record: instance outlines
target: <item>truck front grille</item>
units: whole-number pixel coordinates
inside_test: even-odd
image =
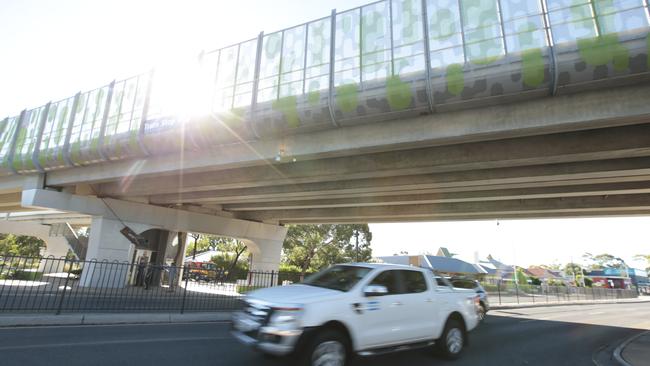
[[[258,302],[250,300],[245,300],[244,313],[248,315],[251,319],[258,323],[261,326],[267,325],[269,321],[271,315],[272,309],[268,306]]]

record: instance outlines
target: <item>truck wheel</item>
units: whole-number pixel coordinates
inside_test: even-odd
[[[449,319],[441,336],[436,342],[435,345],[438,352],[441,356],[447,359],[457,359],[460,355],[463,349],[465,343],[464,334],[464,330],[461,322],[455,319]]]
[[[349,357],[346,338],[341,333],[334,330],[325,330],[316,334],[303,353],[300,364],[302,366],[345,366]]]

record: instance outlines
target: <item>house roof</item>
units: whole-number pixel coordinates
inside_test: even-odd
[[[437,251],[436,256],[446,257],[448,258],[452,258],[455,254],[450,252],[446,247],[441,247],[438,249],[438,253]]]
[[[495,266],[496,269],[501,270],[505,270],[509,269],[512,270],[512,266],[510,265],[505,264],[495,259],[490,255],[488,255],[487,259],[489,263],[490,263]]]
[[[451,258],[436,256],[432,256],[428,255],[423,257],[425,257],[428,264],[430,264],[431,268],[437,271],[451,273],[481,274],[487,273],[487,271],[478,265],[471,264],[467,262],[455,258]]]
[[[418,256],[396,255],[398,256],[383,256],[377,258],[386,263],[409,265],[411,258],[415,257],[419,258],[418,262],[421,267],[432,269],[436,271],[450,273],[473,274],[483,274],[488,272],[480,266],[468,263],[459,259],[439,256],[424,255]]]
[[[527,269],[527,272],[531,274],[531,275],[541,279],[562,279],[562,276],[558,273],[554,271],[549,270],[545,268],[537,266],[532,266]]]
[[[493,264],[489,263],[480,263],[479,265],[487,274],[494,275],[497,273],[497,269]]]

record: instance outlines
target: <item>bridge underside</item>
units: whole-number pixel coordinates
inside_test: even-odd
[[[373,124],[217,147],[211,150],[71,169],[46,174],[46,186],[79,195],[95,195],[238,219],[271,223],[379,222],[596,216],[650,214],[650,102],[650,87],[642,86],[543,99],[531,102],[423,116],[414,119]],[[5,191],[0,197],[2,208],[20,208],[20,192]]]

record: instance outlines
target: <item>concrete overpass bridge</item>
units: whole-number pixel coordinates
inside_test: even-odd
[[[157,70],[30,110],[5,120],[0,127],[2,170],[0,204],[4,211],[53,209],[92,216],[89,257],[130,261],[134,247],[118,233],[125,224],[139,233],[157,229],[169,233],[193,231],[236,237],[250,244],[255,269],[277,269],[286,223],[378,222],[618,215],[644,215],[650,213],[650,11],[646,0],[422,0],[384,0],[323,18],[221,49],[202,53],[198,64],[174,71]]]

